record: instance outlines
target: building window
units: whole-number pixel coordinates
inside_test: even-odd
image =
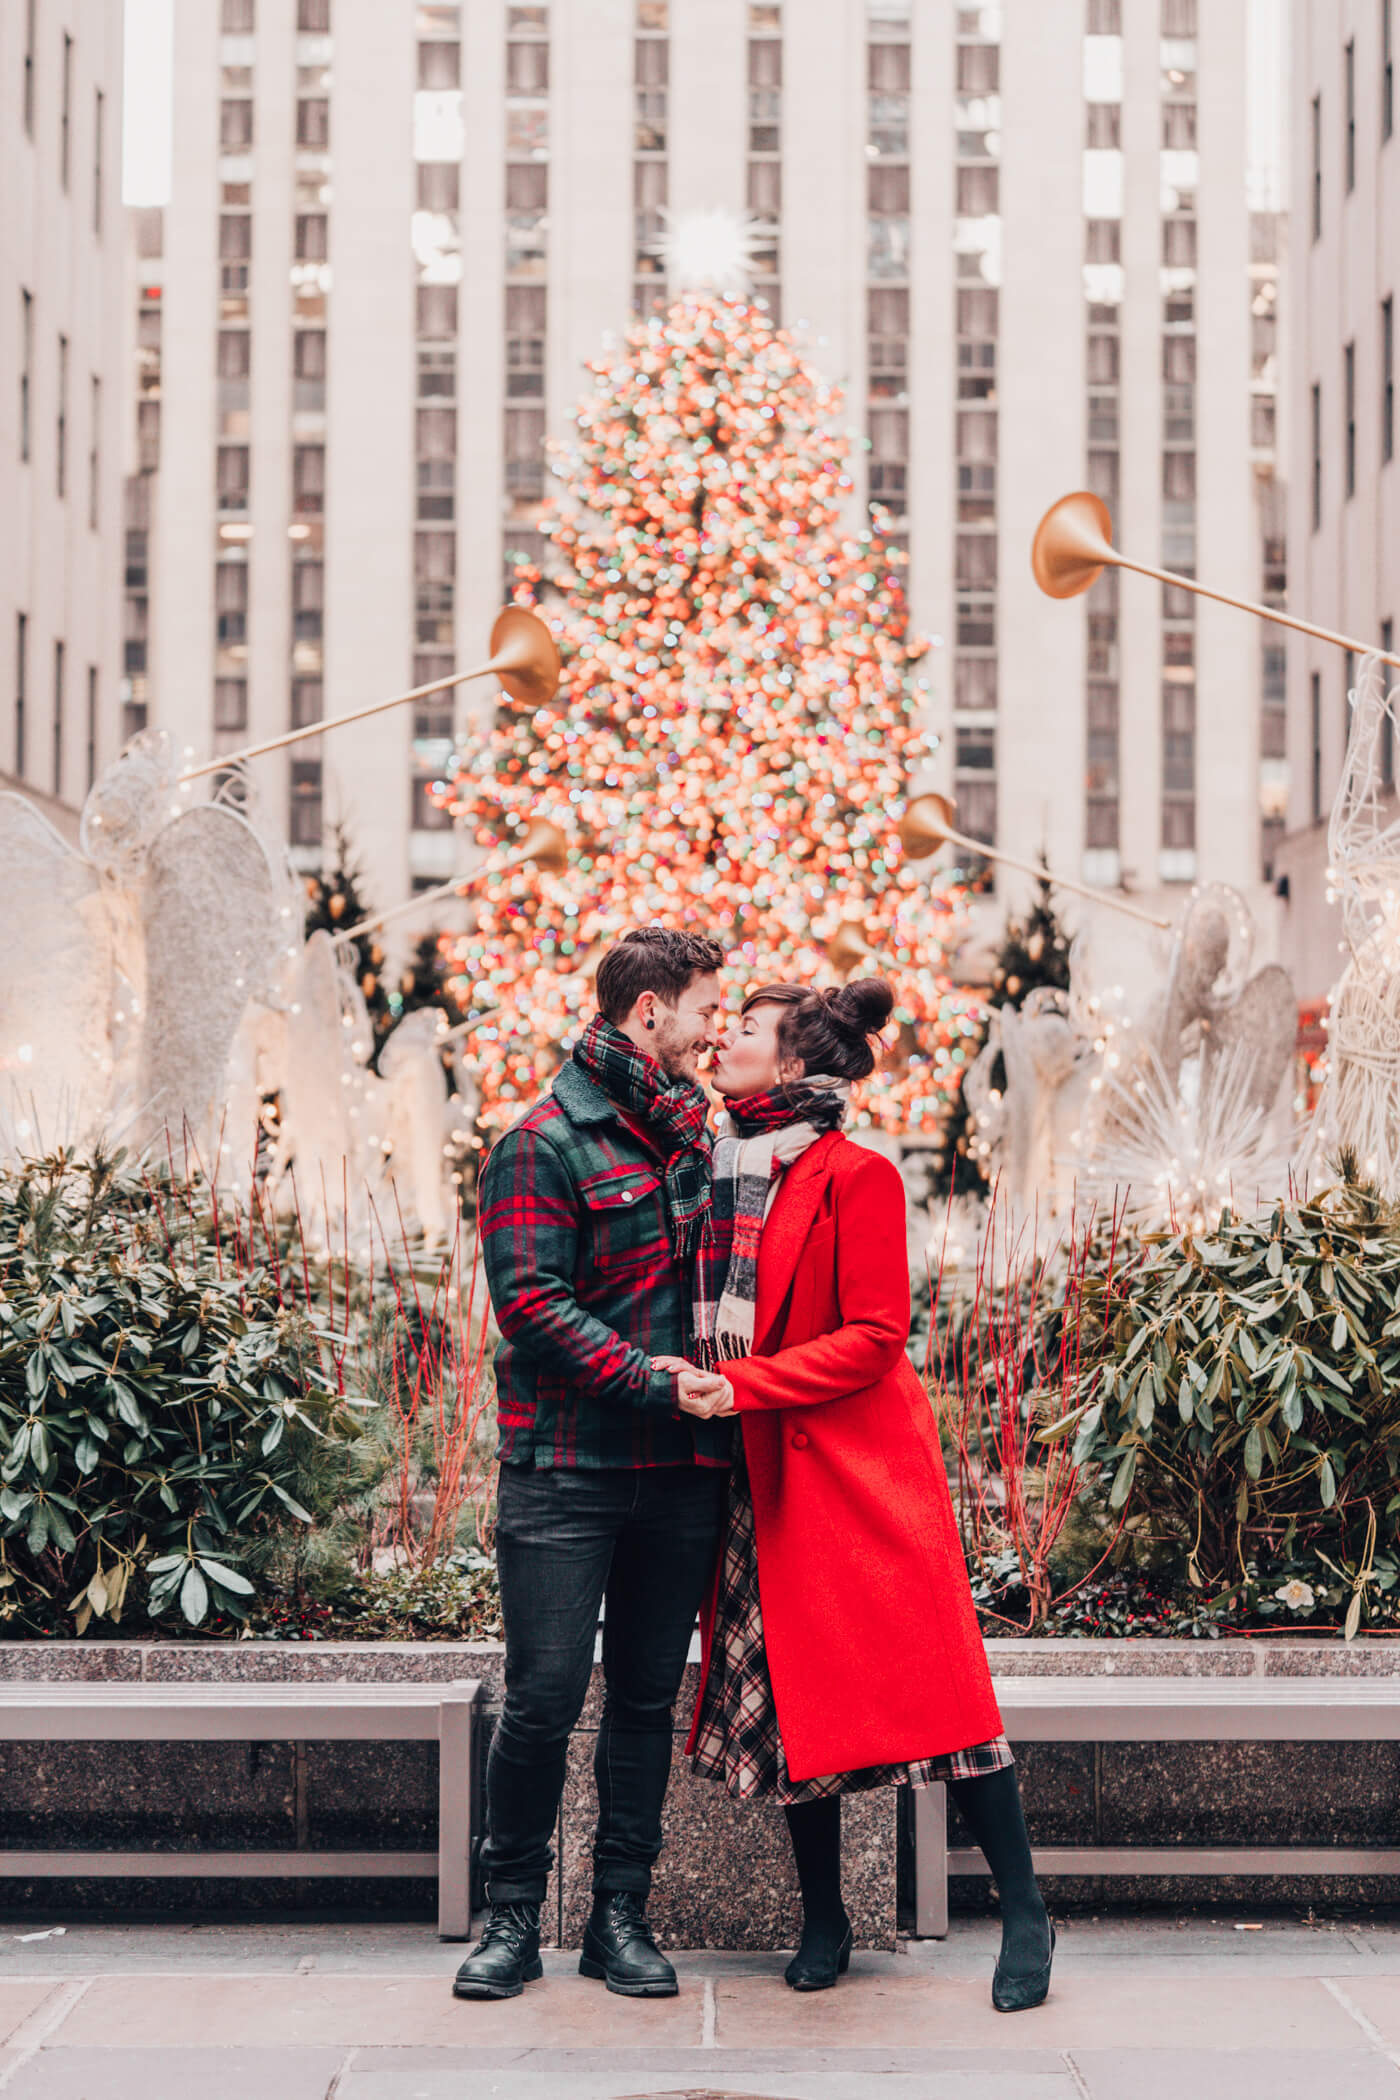
[[[86,762],[85,792],[90,791],[95,782],[97,765],[98,672],[96,666],[88,665],[87,677]]]
[[[58,400],[56,422],[56,491],[60,501],[66,497],[68,365],[69,361],[69,340],[61,333],[58,339]]]
[[[93,232],[100,237],[103,227],[104,142],[105,108],[105,96],[100,88],[95,91],[94,117],[93,192]]]
[[[215,680],[214,715],[215,732],[244,732],[248,725],[247,681],[241,678],[223,677]]]
[[[1310,803],[1311,821],[1317,823],[1321,821],[1322,813],[1321,674],[1314,671],[1310,678],[1310,732],[1311,754]]]
[[[254,136],[254,106],[250,97],[222,98],[220,105],[220,145],[224,151],[232,153],[246,152],[252,147]]]
[[[61,97],[60,110],[60,178],[65,193],[69,187],[71,154],[71,98],[73,38],[65,32],[62,41]]]
[[[290,843],[294,846],[316,846],[322,842],[322,768],[319,760],[293,760],[291,764],[290,823]]]
[[[1381,457],[1384,464],[1393,460],[1395,445],[1395,389],[1394,366],[1395,340],[1393,295],[1383,300],[1381,308]]]
[[[255,27],[255,0],[222,0],[220,22],[221,32],[228,35],[239,34],[253,34]]]
[[[1311,201],[1311,228],[1313,241],[1320,239],[1322,226],[1322,143],[1321,94],[1312,97],[1311,108],[1311,138],[1312,160]]]
[[[446,831],[452,829],[453,821],[450,809],[434,799],[430,791],[430,780],[416,775],[411,782],[410,823],[414,831]]]
[[[1392,0],[1380,0],[1381,22],[1381,142],[1389,140],[1394,130],[1394,76],[1392,26]]]
[[[54,673],[52,741],[52,792],[56,798],[61,798],[63,773],[63,745],[65,678],[65,643],[59,639],[54,646]]]
[[[90,380],[90,441],[88,457],[88,522],[90,530],[97,531],[99,521],[100,479],[100,446],[102,403],[101,380],[95,373]]]
[[[298,99],[296,117],[296,145],[305,149],[325,149],[329,143],[329,101],[324,96]]]
[[[249,484],[249,447],[236,445],[220,445],[217,454],[217,504],[220,512],[244,512],[248,506]]]
[[[14,764],[17,777],[24,778],[26,763],[26,720],[28,645],[28,616],[22,612],[17,613],[15,669],[14,749]]]
[[[26,134],[32,137],[34,130],[35,100],[35,53],[37,0],[25,0],[25,39],[23,63],[23,118]]]
[[[1395,725],[1388,709],[1381,724],[1381,737],[1380,758],[1382,783],[1389,789],[1395,786]],[[1380,638],[1382,651],[1388,655],[1394,653],[1394,620],[1389,617],[1381,622]],[[1396,683],[1393,665],[1386,672],[1388,690]]]
[[[21,462],[29,461],[31,446],[31,400],[33,344],[33,298],[31,292],[21,289],[19,389],[19,454]]]
[[[324,508],[325,475],[325,448],[319,445],[295,446],[293,456],[293,509],[299,515],[319,515]]]
[[[1311,521],[1314,532],[1320,528],[1322,517],[1322,437],[1321,386],[1315,383],[1310,391],[1311,465]]]
[[[1351,342],[1344,346],[1344,378],[1345,446],[1344,456],[1345,498],[1350,499],[1355,496],[1356,476],[1356,362],[1355,343]]]
[[[330,33],[330,0],[298,0],[297,28],[300,33],[325,34]]]
[[[1348,194],[1354,190],[1356,177],[1356,51],[1354,38],[1347,42],[1344,52],[1345,133],[1345,188]]]

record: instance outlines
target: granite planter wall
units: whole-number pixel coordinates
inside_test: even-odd
[[[347,1847],[417,1849],[435,1844],[437,1755],[432,1744],[0,1744],[0,1848]],[[1400,1745],[1028,1745],[1019,1756],[1032,1836],[1043,1844],[1393,1844],[1400,1787]],[[651,1915],[667,1944],[762,1949],[793,1944],[798,1899],[781,1816],[769,1803],[738,1805],[682,1765],[679,1741]],[[484,1685],[483,1748],[500,1707],[503,1656],[498,1644],[0,1643],[0,1678],[152,1681],[479,1679]],[[0,1908],[11,1915],[323,1914],[433,1916],[432,1883],[411,1881],[23,1880],[4,1876],[0,1857]],[[1390,1674],[1400,1665],[1400,1648],[1380,1639],[1355,1643],[1269,1638],[1218,1642],[996,1641],[989,1647],[995,1674]],[[1283,1903],[1400,1899],[1394,1879],[1381,1877],[1206,1881],[1196,1877],[1058,1881],[1049,1892],[1058,1904]],[[844,1820],[847,1894],[862,1945],[894,1944],[899,1894],[910,1895],[910,1863],[894,1791],[849,1799]],[[591,1767],[601,1697],[597,1677],[571,1746],[547,1928],[564,1945],[577,1945],[589,1899],[589,1847],[595,1811]],[[984,1881],[954,1881],[954,1908],[977,1908],[989,1901]],[[677,1715],[688,1714],[695,1686],[689,1674]]]

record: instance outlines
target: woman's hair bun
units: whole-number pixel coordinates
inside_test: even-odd
[[[894,993],[889,981],[879,977],[866,977],[824,992],[823,997],[835,1026],[863,1037],[878,1033],[888,1023],[894,1004]]]

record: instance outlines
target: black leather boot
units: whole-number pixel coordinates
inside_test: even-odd
[[[608,1990],[623,1995],[648,1998],[677,1995],[678,1987],[675,1970],[656,1947],[654,1936],[644,1914],[644,1899],[632,1892],[612,1892],[597,1897],[584,1934],[579,1970],[581,1975],[605,1982]]]
[[[847,1919],[839,1940],[834,1940],[830,1932],[804,1929],[801,1945],[786,1970],[784,1980],[794,1990],[807,1992],[833,1988],[849,1968],[853,1947],[853,1931]]]
[[[452,1995],[465,1999],[503,1999],[521,1995],[525,1983],[543,1977],[539,1948],[540,1907],[530,1902],[513,1902],[493,1906],[479,1944],[457,1970]]]

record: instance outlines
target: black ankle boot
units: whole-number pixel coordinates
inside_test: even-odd
[[[521,1995],[525,1983],[543,1977],[539,1948],[540,1906],[518,1901],[493,1906],[479,1944],[458,1969],[452,1994],[463,1999],[503,1999]]]
[[[834,1988],[839,1976],[848,1972],[853,1946],[853,1931],[844,1910],[841,1915],[839,1935],[826,1928],[817,1930],[805,1923],[800,1947],[785,1971],[785,1982],[794,1990],[807,1992]]]
[[[995,1968],[992,1987],[992,2001],[995,2009],[1002,2012],[1013,2012],[1035,2008],[1046,2001],[1048,1994],[1056,1940],[1054,1924],[1049,1922],[1049,1953],[1042,1966],[1032,1969],[1008,1970],[1004,1959],[999,1959]]]
[[[644,1914],[644,1898],[632,1892],[611,1892],[597,1896],[585,1930],[579,1972],[586,1977],[605,1981],[608,1990],[623,1995],[648,1998],[677,1995],[678,1987],[675,1970],[656,1947],[654,1936]]]

